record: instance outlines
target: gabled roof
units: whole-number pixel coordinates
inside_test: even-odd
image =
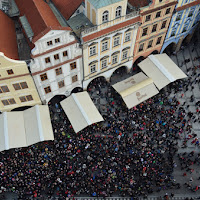
[[[0,10],[0,52],[3,52],[8,58],[15,59],[19,59],[18,54],[18,49],[16,37],[15,27],[14,23],[4,12]]]
[[[60,12],[67,21],[70,17],[71,17],[81,4],[81,3],[85,1],[83,0],[52,0],[52,1],[56,7]]]
[[[123,0],[89,0],[89,1],[96,9],[104,7],[121,1]]]
[[[59,22],[56,17],[47,3],[42,0],[15,0],[20,12],[20,16],[26,16],[27,20],[31,27],[34,34],[34,38],[36,37],[48,28],[52,27],[57,28],[61,27],[60,23]]]
[[[139,8],[141,8],[149,5],[149,0],[128,0],[129,3],[133,6]]]

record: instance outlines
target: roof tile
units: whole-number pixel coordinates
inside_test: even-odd
[[[19,59],[18,54],[18,49],[16,35],[14,22],[2,11],[0,10],[0,46],[0,52],[3,52],[5,55],[6,56],[12,59],[16,59],[17,60]]]

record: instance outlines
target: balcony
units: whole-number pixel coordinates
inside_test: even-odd
[[[100,31],[107,28],[115,25],[129,20],[135,18],[139,16],[139,11],[134,11],[124,16],[122,16],[113,20],[109,21],[105,23],[103,23],[99,25],[89,28],[88,28],[81,32],[82,37],[86,36],[86,35]]]

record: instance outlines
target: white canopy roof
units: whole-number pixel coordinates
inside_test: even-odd
[[[81,92],[79,93],[74,93],[69,97],[62,101],[60,103],[73,127],[73,128],[76,133],[80,131],[89,125],[93,124],[94,123],[99,122],[104,120],[93,103],[88,93],[86,92]]]
[[[37,105],[24,111],[4,112],[4,113],[0,115],[0,151],[7,150],[13,148],[25,147],[42,141],[49,140],[54,140],[53,130],[51,124],[51,123],[48,106],[47,105],[41,106],[42,105]]]
[[[117,83],[112,86],[122,97],[124,101],[129,109],[133,107],[150,98],[158,93],[159,93],[154,84],[152,79],[147,77],[144,73],[141,72],[129,78]]]
[[[184,73],[171,59],[168,55],[164,53],[164,54],[151,55],[147,58],[138,64],[141,69],[151,78],[152,78],[155,84],[159,90],[161,89],[170,83],[176,81],[174,80],[185,78],[187,77]]]

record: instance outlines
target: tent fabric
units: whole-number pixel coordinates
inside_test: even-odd
[[[48,106],[46,105],[37,105],[24,111],[4,112],[4,113],[0,115],[0,151],[2,151],[14,148],[25,147],[43,141],[50,140],[54,140],[53,130],[51,124],[50,116]]]
[[[86,127],[94,123],[99,122],[104,120],[95,106],[87,92],[81,92],[77,93],[74,93],[69,97],[62,101],[60,103],[68,118],[71,123],[73,128],[76,133],[80,131]]]
[[[187,77],[184,73],[171,59],[168,55],[164,53],[164,54],[151,55],[147,58],[138,64],[139,66],[143,71],[146,75],[153,79],[154,82],[158,89],[160,90],[167,85],[172,82],[179,79],[185,78]]]
[[[146,100],[159,93],[159,92],[153,83],[153,81],[152,79],[147,77],[144,73],[141,72],[123,81],[117,83],[112,86],[122,97],[124,101],[129,109],[137,105]]]

